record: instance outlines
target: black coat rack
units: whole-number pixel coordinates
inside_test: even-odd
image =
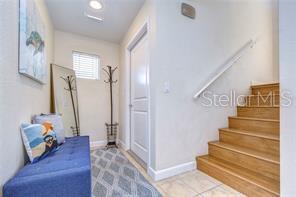
[[[116,66],[113,70],[111,66],[107,66],[106,65],[107,69],[103,68],[103,71],[107,74],[108,78],[108,79],[103,81],[106,83],[109,83],[110,91],[110,112],[111,110],[110,117],[110,124],[106,123],[105,123],[107,130],[107,148],[113,147],[117,147],[116,142],[117,131],[118,123],[114,123],[113,118],[113,84],[118,82],[118,80],[113,80],[113,76],[114,72],[118,69],[117,68]]]
[[[68,87],[69,88],[64,88],[65,90],[70,92],[71,100],[73,111],[74,118],[75,122],[75,128],[72,126],[71,128],[74,136],[77,135],[75,136],[80,136],[80,132],[78,124],[78,118],[75,107],[74,99],[73,95],[73,91],[76,91],[76,87],[74,86],[75,78],[74,76],[70,75],[71,76],[61,77],[66,83]]]

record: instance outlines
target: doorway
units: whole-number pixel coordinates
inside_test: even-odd
[[[145,168],[149,167],[150,131],[149,106],[149,47],[148,38],[147,23],[146,23],[135,36],[127,47],[128,51],[128,56],[130,69],[129,78],[130,83],[129,88],[130,95],[129,104],[130,108],[129,109],[130,141],[129,139],[130,145],[129,151],[136,161],[140,164]]]

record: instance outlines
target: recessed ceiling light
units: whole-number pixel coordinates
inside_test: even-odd
[[[89,6],[93,8],[94,9],[98,10],[102,8],[102,4],[98,1],[96,0],[92,0],[89,2]]]
[[[84,13],[84,14],[87,18],[92,19],[98,22],[102,22],[103,20],[103,18],[101,18],[87,14],[88,13]]]

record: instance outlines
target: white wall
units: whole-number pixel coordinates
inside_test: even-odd
[[[295,77],[296,71],[296,25],[296,21],[294,20],[296,16],[296,4],[294,1],[286,0],[281,0],[279,5],[280,33],[280,83],[282,92],[290,92],[293,99],[293,105],[288,107],[281,107],[280,116],[280,137],[281,145],[280,149],[281,161],[281,196],[288,197],[292,197],[296,195],[296,189],[295,185],[296,181],[296,156],[295,152],[296,148],[296,132],[295,134],[296,123],[295,119],[296,115],[296,101],[295,97],[296,93],[296,81]]]
[[[50,99],[49,76],[46,85],[42,85],[18,73],[18,0],[1,0],[0,3],[0,84],[0,167],[0,186],[1,190],[4,183],[16,173],[20,167],[24,165],[25,154],[20,132],[19,127],[22,122],[30,122],[32,114],[47,113],[49,112]],[[43,0],[36,0],[37,5],[46,28],[46,37],[45,44],[47,51],[46,57],[49,74],[49,65],[53,59],[53,27]],[[0,192],[1,197],[2,192]]]
[[[193,93],[217,68],[249,39],[258,37],[258,44],[238,63],[209,88],[217,93],[229,93],[232,88],[240,93],[248,93],[251,80],[265,82],[277,80],[274,76],[278,71],[273,69],[279,64],[274,59],[274,43],[273,22],[274,10],[272,1],[251,1],[209,0],[187,1],[197,9],[197,18],[193,20],[183,17],[180,13],[180,1],[175,0],[169,2],[158,1],[157,8],[157,30],[157,51],[157,64],[151,65],[152,87],[156,97],[155,121],[156,145],[156,170],[163,169],[180,164],[193,161],[195,156],[207,153],[207,142],[218,139],[218,128],[227,126],[227,116],[235,114],[235,107],[214,107],[208,108],[201,106],[202,99],[192,100]],[[165,80],[171,84],[171,94],[163,94],[162,89]]]
[[[196,1],[192,0],[186,1],[197,9],[197,16],[195,20],[188,19],[180,14],[180,7],[181,1],[177,0],[172,1],[164,0],[162,1],[152,1],[150,9],[146,12],[141,11],[124,39],[129,40],[134,31],[144,19],[143,15],[149,17],[151,25],[150,30],[150,76],[151,98],[152,158],[151,166],[156,172],[165,169],[186,163],[194,162],[195,156],[207,153],[207,142],[218,139],[218,128],[227,126],[227,117],[235,114],[235,107],[216,107],[206,108],[201,105],[202,99],[193,101],[192,97],[197,89],[225,60],[231,56],[250,39],[258,37],[258,44],[231,69],[209,88],[217,93],[229,93],[232,88],[240,93],[249,94],[250,81],[265,82],[278,81],[278,59],[276,47],[277,33],[273,31],[277,26],[275,4],[270,0],[254,1],[241,0],[237,1],[225,0],[202,0]],[[120,140],[125,140],[129,132],[128,126],[123,124],[127,118],[123,113],[127,108],[128,95],[125,94],[129,85],[124,83],[128,72],[124,58],[122,58],[121,91],[120,98],[121,104],[120,121],[122,134]],[[163,93],[164,82],[169,82],[172,91],[167,94]],[[122,42],[121,57],[124,56],[125,42]]]
[[[104,83],[106,76],[101,69],[100,80],[77,79],[78,93],[79,113],[81,132],[82,135],[89,135],[91,142],[102,142],[106,140],[106,135],[105,122],[110,122],[110,96],[108,84]],[[104,41],[94,39],[87,37],[64,32],[59,31],[55,31],[54,63],[58,65],[73,68],[72,63],[72,50],[98,55],[101,60],[101,68],[106,65],[119,66],[119,46],[120,45]],[[119,82],[114,85],[114,120],[118,122],[118,92]],[[118,79],[119,70],[115,72],[114,79]]]

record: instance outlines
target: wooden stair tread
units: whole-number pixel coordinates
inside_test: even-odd
[[[279,110],[280,108],[277,106],[237,106],[237,116],[242,117],[262,118],[265,119],[274,119],[279,120],[280,113]]]
[[[264,94],[266,95],[262,94],[264,95],[261,94],[260,97],[267,97],[271,96],[272,97],[276,96],[280,96],[280,94],[275,94],[269,95],[271,94]],[[255,94],[251,95],[247,95],[244,97],[257,97],[260,95],[256,95]]]
[[[237,106],[237,108],[279,108],[279,106]]]
[[[275,122],[279,122],[279,120],[275,119],[266,119],[258,118],[246,117],[230,116],[229,118],[237,119],[250,120],[262,121]]]
[[[245,103],[242,105],[240,106],[252,106],[250,107],[257,106],[268,106],[270,107],[275,106],[279,107],[280,103],[280,95],[278,94],[269,94],[261,95],[263,94],[258,95],[254,94],[254,95],[245,96]]]
[[[279,196],[280,185],[278,181],[272,179],[244,168],[238,166],[230,163],[229,162],[220,160],[215,158],[208,155],[204,155],[206,156],[202,156],[198,157],[198,160],[202,160],[210,165],[214,166],[220,170],[222,171],[226,171],[233,176],[235,176],[246,181],[266,190],[275,195]]]
[[[277,81],[276,83],[262,84],[256,85],[252,85],[251,88],[260,88],[274,86],[279,86],[279,84]]]
[[[241,154],[247,155],[262,160],[276,164],[280,164],[279,156],[273,155],[266,153],[265,153],[247,148],[246,148],[239,146],[226,143],[218,141],[213,141],[215,142],[209,142],[210,145],[218,146],[218,147],[230,150],[231,151],[237,152]]]
[[[238,129],[228,128],[220,128],[222,129],[218,129],[220,130],[233,133],[245,135],[257,137],[273,140],[277,141],[281,140],[279,138],[279,135],[274,134],[270,133],[255,131],[247,131]]]
[[[197,168],[202,171],[243,193],[249,196],[279,196],[280,194],[280,129],[280,85],[277,81],[276,83],[261,84],[250,86],[251,94],[244,98],[245,103],[237,107],[237,116],[232,116],[228,117],[228,128],[219,128],[219,141],[208,142],[208,155],[196,157],[197,164]]]

